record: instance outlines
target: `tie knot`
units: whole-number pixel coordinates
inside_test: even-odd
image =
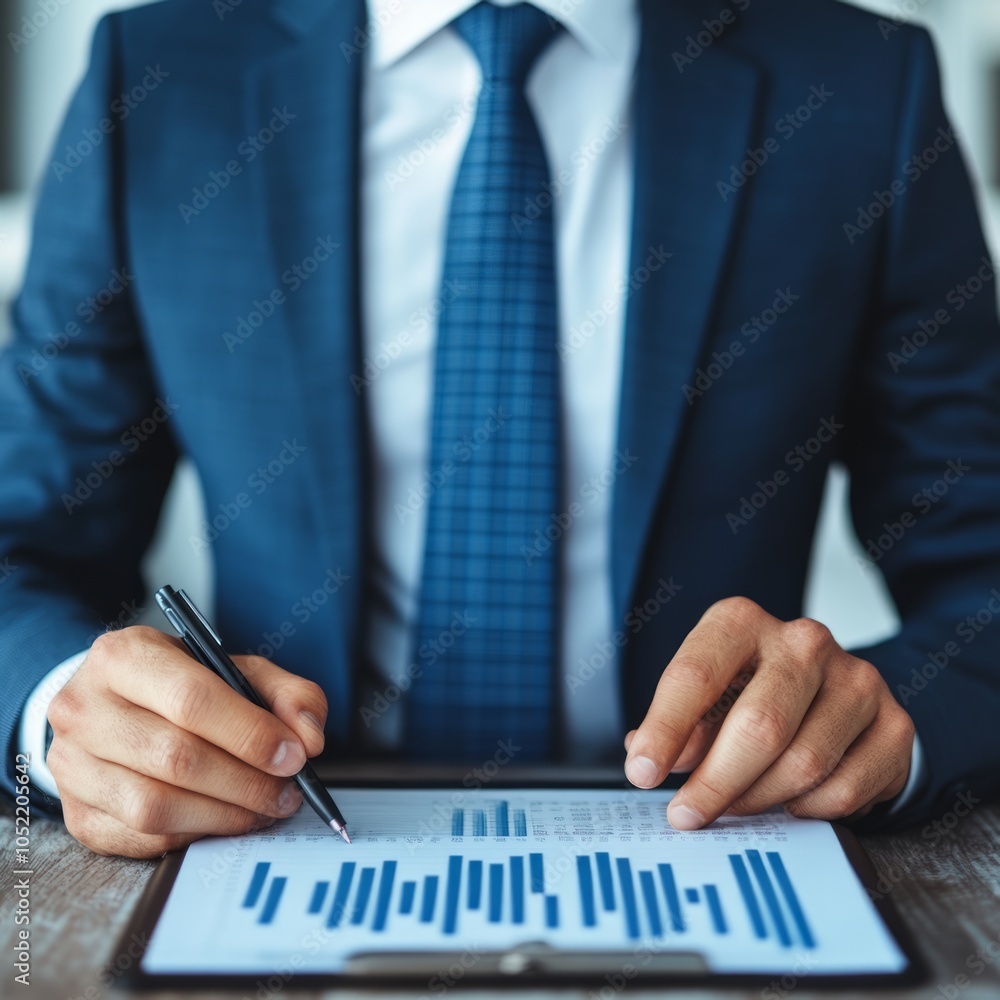
[[[453,21],[453,26],[473,51],[480,64],[485,82],[508,81],[522,88],[533,64],[544,48],[559,33],[560,25],[531,4],[525,2],[502,7],[483,0]]]

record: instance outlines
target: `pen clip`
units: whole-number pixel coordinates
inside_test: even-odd
[[[191,600],[183,589],[178,591],[178,595],[185,603],[188,609],[198,620],[206,630],[221,647],[222,640],[214,629]]]

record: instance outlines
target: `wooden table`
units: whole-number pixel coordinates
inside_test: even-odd
[[[864,837],[864,844],[888,892],[916,937],[932,971],[930,981],[915,989],[882,993],[886,1000],[908,998],[979,1000],[1000,998],[1000,803],[977,805],[968,816],[937,835],[930,827],[899,834]],[[31,826],[31,984],[26,989],[11,981],[15,932],[10,872],[14,868],[12,804],[5,800],[0,805],[0,841],[5,845],[0,913],[1,997],[33,997],[45,1000],[87,1000],[130,995],[109,989],[131,956],[112,954],[130,913],[154,869],[156,863],[99,857],[76,843],[60,824],[36,819]],[[787,994],[779,988],[775,991],[677,990],[674,995],[774,1000]],[[995,957],[975,976],[966,962],[976,962],[976,952],[992,945]],[[590,1000],[599,995],[599,989],[555,990],[568,1000]],[[334,996],[333,991],[289,991],[301,999]],[[803,989],[790,991],[799,1000],[831,995]],[[630,996],[663,994],[631,986],[626,989]],[[435,995],[429,989],[394,992],[414,997]],[[207,1000],[212,994],[200,991],[186,994],[192,1000]],[[522,1000],[542,995],[542,991],[519,991]],[[145,996],[163,999],[165,992]]]

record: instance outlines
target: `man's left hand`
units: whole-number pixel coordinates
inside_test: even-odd
[[[842,650],[825,626],[808,618],[783,623],[746,598],[729,598],[710,607],[664,670],[645,720],[626,736],[626,773],[632,784],[646,788],[659,785],[670,772],[692,772],[668,807],[668,820],[677,829],[697,829],[724,814],[751,815],[781,803],[795,816],[829,819],[864,816],[874,805],[897,796],[907,784],[915,726],[874,666]]]

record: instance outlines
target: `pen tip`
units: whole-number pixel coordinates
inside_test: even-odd
[[[338,825],[335,821],[331,821],[329,825],[337,833],[349,844],[352,843],[345,826]]]

